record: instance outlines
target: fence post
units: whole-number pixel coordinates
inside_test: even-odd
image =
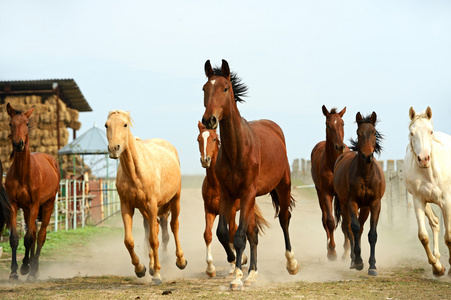
[[[77,198],[76,185],[76,181],[74,178],[73,183],[73,217],[73,229],[76,229],[77,227],[77,206],[76,208],[77,202]]]
[[[54,211],[54,231],[57,232],[58,230],[58,207],[59,197],[59,193],[57,192],[55,200]]]
[[[83,179],[82,184],[82,203],[81,207],[82,211],[82,228],[86,227],[85,226],[85,182]]]
[[[65,230],[67,231],[69,226],[68,222],[69,216],[69,211],[68,213],[69,205],[69,192],[68,179],[66,179],[65,182],[65,189],[66,193],[65,198]]]

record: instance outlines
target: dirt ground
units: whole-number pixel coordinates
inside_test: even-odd
[[[160,253],[162,285],[154,285],[149,274],[140,279],[135,276],[128,253],[124,245],[121,231],[109,237],[103,237],[80,249],[76,255],[47,258],[42,255],[40,265],[40,280],[29,284],[21,275],[19,283],[8,282],[9,272],[1,272],[0,277],[0,299],[59,299],[63,298],[86,299],[98,298],[117,299],[149,299],[171,297],[178,299],[207,298],[219,298],[268,299],[272,298],[333,299],[451,299],[451,277],[447,276],[437,279],[433,276],[423,249],[417,238],[417,227],[412,207],[398,205],[392,215],[383,207],[378,229],[378,240],[376,251],[378,277],[367,276],[369,249],[366,226],[362,239],[362,257],[366,265],[362,271],[350,270],[348,257],[341,261],[343,237],[341,230],[337,230],[336,238],[339,260],[330,263],[326,256],[326,236],[321,224],[320,209],[313,189],[294,189],[293,193],[297,201],[296,207],[293,211],[290,230],[293,249],[301,267],[297,275],[289,275],[285,268],[286,263],[283,236],[277,219],[273,218],[274,212],[269,196],[259,197],[258,202],[265,217],[271,225],[259,239],[258,254],[258,284],[242,291],[229,291],[229,268],[224,251],[214,235],[212,248],[217,274],[216,278],[209,278],[205,273],[206,265],[205,260],[206,254],[203,236],[205,222],[200,188],[183,188],[182,193],[182,203],[180,219],[180,230],[181,244],[189,264],[185,270],[179,270],[175,265],[175,248],[172,234],[167,253]],[[144,253],[144,238],[141,217],[137,212],[134,222],[135,246],[142,262],[148,265],[148,259]],[[449,271],[448,250],[441,241],[442,262]],[[119,217],[108,222],[107,226],[123,226]]]

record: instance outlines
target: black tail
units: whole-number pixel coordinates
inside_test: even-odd
[[[279,214],[280,210],[280,200],[278,194],[274,188],[270,193],[272,199],[272,203],[275,210],[275,218],[277,218]],[[295,200],[291,194],[290,193],[290,199],[289,210],[290,212],[293,210],[291,209],[295,207]]]
[[[10,224],[11,218],[12,209],[9,201],[9,197],[6,191],[3,186],[4,185],[1,185],[0,190],[0,234],[2,233],[5,226],[7,227],[5,228],[10,228]]]
[[[334,205],[335,223],[335,228],[337,228],[341,219],[341,208],[339,199],[337,194],[335,194],[334,199]]]

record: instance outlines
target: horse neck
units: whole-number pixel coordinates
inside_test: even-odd
[[[233,104],[229,116],[225,118],[220,121],[220,129],[221,145],[222,157],[226,158],[232,163],[236,163],[243,154],[243,150],[245,143],[245,138],[248,132],[246,130],[247,128],[243,126],[242,118],[235,104]]]
[[[140,170],[139,167],[138,152],[135,138],[133,136],[129,130],[128,137],[128,144],[126,149],[121,153],[120,158],[120,163],[122,171],[129,175],[132,179],[138,177],[138,174]]]
[[[374,159],[373,162],[369,163],[364,162],[363,158],[358,153],[357,157],[358,163],[357,163],[360,176],[363,178],[366,183],[370,181],[371,178],[374,174],[374,169],[376,165],[374,165],[378,162]]]
[[[29,179],[31,175],[30,169],[31,163],[31,154],[28,140],[25,144],[24,151],[18,152],[14,152],[14,156],[13,163],[14,172],[21,183],[25,183],[29,182]]]
[[[210,185],[214,187],[218,186],[218,182],[215,171],[216,159],[216,155],[215,155],[211,157],[211,160],[210,167],[206,168],[206,175],[208,182],[209,180]]]

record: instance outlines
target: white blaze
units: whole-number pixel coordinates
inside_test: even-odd
[[[202,136],[204,140],[204,152],[203,159],[205,160],[207,157],[206,152],[208,137],[210,136],[210,132],[208,131],[204,131],[202,134]]]

